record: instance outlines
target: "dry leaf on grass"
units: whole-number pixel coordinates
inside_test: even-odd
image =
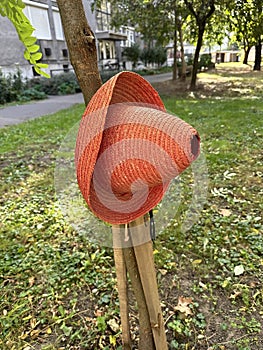
[[[176,311],[178,311],[186,317],[193,314],[191,308],[189,306],[192,302],[193,301],[192,298],[186,298],[182,296],[181,295],[178,299],[178,305],[173,309]]]
[[[233,212],[229,209],[223,208],[221,209],[219,209],[219,213],[223,216],[225,217],[229,217],[232,213]]]

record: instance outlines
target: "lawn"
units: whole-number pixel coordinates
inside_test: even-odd
[[[245,79],[242,71],[218,70],[212,73],[201,73],[199,78],[202,85],[212,81],[215,90],[212,94],[208,85],[198,93],[190,94],[186,92],[170,96],[171,88],[165,95],[163,83],[160,87],[167,109],[193,125],[199,131],[209,179],[209,185],[205,202],[198,219],[190,229],[182,232],[181,227],[192,198],[193,173],[190,168],[180,177],[181,189],[181,200],[173,222],[158,236],[154,246],[154,250],[160,294],[170,349],[221,350],[263,350],[263,276],[262,161],[263,111],[261,81],[253,72],[254,80],[244,80],[239,92],[235,90],[240,79]],[[0,263],[0,349],[25,350],[48,350],[121,349],[119,308],[112,250],[91,242],[85,234],[75,231],[65,220],[60,210],[54,189],[54,168],[59,146],[70,128],[80,119],[84,106],[80,105],[52,115],[0,130],[1,174]],[[138,335],[134,300],[131,295],[131,307],[132,333],[135,343]],[[221,84],[227,74],[224,90]],[[181,302],[183,309],[177,307]]]

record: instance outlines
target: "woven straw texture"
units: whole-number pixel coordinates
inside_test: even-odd
[[[180,119],[167,113],[161,100],[157,93],[150,84],[137,74],[129,72],[122,72],[115,76],[101,87],[93,97],[86,109],[81,122],[77,139],[75,157],[78,183],[83,196],[89,207],[97,217],[112,224],[126,224],[145,214],[159,203],[168,187],[171,180],[188,167],[195,160],[199,153],[199,137],[195,129]]]

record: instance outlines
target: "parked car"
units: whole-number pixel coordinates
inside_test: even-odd
[[[140,61],[138,61],[136,66],[135,69],[135,70],[146,71],[149,69],[144,65],[144,63]]]

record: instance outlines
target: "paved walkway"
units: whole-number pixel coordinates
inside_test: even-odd
[[[47,99],[39,101],[26,104],[6,107],[0,109],[0,128],[21,123],[30,119],[33,119],[42,116],[51,114],[61,110],[66,109],[70,107],[75,104],[84,103],[83,95],[79,92],[78,94],[62,96],[51,96]],[[145,79],[151,83],[155,82],[159,82],[168,80],[172,78],[172,73],[163,73],[165,74],[144,76]]]
[[[3,108],[0,108],[0,128],[21,123],[27,120],[32,119],[45,115],[51,114],[61,110],[66,109],[70,107],[75,104],[84,102],[83,95],[80,93],[77,94],[61,96],[51,96],[47,99],[27,104],[11,106]]]

